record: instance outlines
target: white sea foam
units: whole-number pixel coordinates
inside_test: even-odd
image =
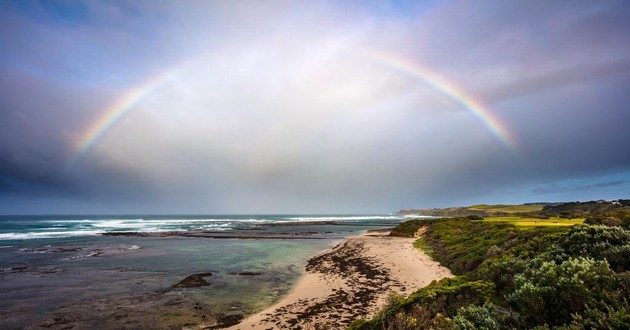
[[[314,215],[294,216],[233,216],[183,217],[133,218],[120,218],[116,217],[87,219],[70,219],[64,220],[59,218],[47,220],[36,220],[29,224],[43,225],[42,228],[35,229],[26,227],[22,230],[18,229],[14,232],[0,233],[0,240],[13,240],[97,235],[109,232],[118,232],[122,231],[135,232],[155,232],[197,230],[229,231],[238,228],[270,223],[311,222],[328,221],[347,222],[351,223],[365,221],[399,221],[409,218],[418,218],[416,216],[391,215],[340,215],[318,216]]]
[[[52,223],[89,223],[96,222],[99,220],[84,219],[82,220],[44,220],[41,222]]]
[[[394,215],[388,215],[384,216],[323,216],[301,217],[291,217],[286,219],[294,221],[349,221],[372,220],[399,220],[404,219],[400,216]]]
[[[416,214],[406,214],[401,216],[405,218],[405,219],[414,218],[414,219],[419,218],[425,218],[427,219],[431,218],[435,218],[435,216],[422,215]]]
[[[155,224],[155,223],[176,224],[196,223],[201,222],[260,222],[275,221],[277,220],[266,219],[250,218],[246,219],[230,218],[201,218],[197,219],[166,219],[144,220],[145,222]]]
[[[143,226],[141,223],[131,222],[131,220],[102,220],[92,224],[93,227],[102,228],[128,228],[139,227]]]
[[[7,240],[26,239],[49,238],[54,238],[76,236],[91,236],[101,234],[103,233],[103,231],[85,230],[80,231],[65,231],[43,232],[38,232],[16,233],[0,233],[0,240]]]

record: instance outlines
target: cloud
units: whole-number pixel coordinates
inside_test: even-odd
[[[527,76],[518,80],[513,83],[495,89],[489,94],[488,99],[496,102],[543,92],[544,93],[552,91],[573,85],[582,84],[598,83],[609,78],[622,77],[627,77],[630,72],[630,62],[626,59],[620,61],[604,63],[597,63],[582,65],[556,71],[546,72],[537,76]]]
[[[590,178],[564,180],[552,183],[544,184],[534,188],[532,192],[537,195],[543,196],[547,195],[556,196],[568,195],[575,196],[573,199],[579,200],[580,199],[584,200],[583,197],[592,194],[606,195],[608,199],[613,199],[614,193],[624,197],[624,191],[627,191],[628,178],[627,174],[623,175],[616,174]]]
[[[628,182],[624,180],[614,180],[616,181],[596,182],[598,183],[585,184],[574,186],[565,186],[551,185],[553,186],[534,188],[533,192],[537,194],[546,194],[563,193],[573,191],[586,190],[590,190],[599,188],[616,187],[622,185],[624,185]]]
[[[451,2],[426,5],[411,2],[407,5],[355,2],[296,3],[292,2],[92,2],[64,7],[4,4],[0,35],[0,153],[3,163],[0,172],[4,201],[20,200],[45,213],[56,199],[69,212],[179,212],[183,213],[316,212],[387,212],[406,207],[435,207],[477,202],[523,202],[549,192],[566,180],[597,177],[611,173],[627,173],[630,142],[627,84],[629,79],[626,2],[557,2],[532,5],[527,2]],[[483,102],[516,136],[517,150],[506,149],[471,114],[421,81],[373,61],[369,51],[382,51],[431,68]],[[173,78],[146,94],[71,168],[65,166],[75,157],[77,141],[96,118],[148,78],[169,72]],[[573,197],[571,189],[559,189],[553,198]],[[625,182],[626,177],[601,182]],[[10,203],[0,201],[0,212]]]

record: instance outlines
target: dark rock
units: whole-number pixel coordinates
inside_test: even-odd
[[[10,270],[12,272],[22,272],[26,271],[28,267],[26,266],[14,266],[16,267],[11,267]]]
[[[204,273],[194,274],[187,277],[178,283],[172,286],[172,288],[186,288],[206,286],[211,285],[203,278],[207,277],[212,276],[212,272],[208,272]]]
[[[200,231],[180,231],[158,232],[107,232],[100,234],[104,236],[119,236],[142,237],[179,237],[202,238],[229,239],[237,238],[238,239],[324,239],[323,233],[315,231],[294,232],[276,231],[262,231],[240,230],[235,230],[230,232]]]
[[[75,318],[69,315],[64,315],[64,316],[49,318],[45,319],[41,321],[40,326],[46,328],[57,327],[62,325],[66,325],[70,323],[74,322],[77,320]]]
[[[244,316],[240,314],[233,314],[231,315],[227,315],[221,316],[217,318],[217,325],[204,328],[204,330],[210,330],[226,328],[238,324],[243,320]]]
[[[260,272],[232,272],[229,274],[233,275],[248,276],[257,276],[263,274]]]

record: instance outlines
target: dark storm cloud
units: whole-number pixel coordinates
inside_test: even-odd
[[[625,185],[629,182],[625,180],[615,180],[613,181],[607,181],[581,185],[571,186],[558,186],[558,185],[547,187],[542,187],[536,188],[532,191],[537,194],[545,194],[564,193],[569,191],[590,190],[597,188],[617,187],[618,186]]]
[[[124,169],[114,169],[105,167],[95,168],[93,173],[75,173],[67,171],[68,161],[73,153],[72,141],[78,126],[88,121],[90,108],[104,104],[102,96],[87,88],[78,88],[60,84],[29,72],[4,68],[0,73],[0,194],[5,198],[16,195],[38,198],[46,197],[83,199],[97,197],[102,198],[108,196],[126,198],[140,192],[130,188],[142,186],[137,174],[125,174]]]

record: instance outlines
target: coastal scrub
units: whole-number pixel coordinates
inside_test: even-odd
[[[408,297],[391,302],[371,320],[357,320],[348,328],[353,330],[400,329],[533,329],[576,329],[591,328],[630,329],[629,302],[630,290],[630,231],[619,226],[590,225],[543,227],[521,230],[509,223],[479,221],[462,217],[410,221],[402,224],[392,232],[396,235],[413,235],[421,227],[427,227],[417,244],[459,276],[451,279],[443,279],[415,292]]]

